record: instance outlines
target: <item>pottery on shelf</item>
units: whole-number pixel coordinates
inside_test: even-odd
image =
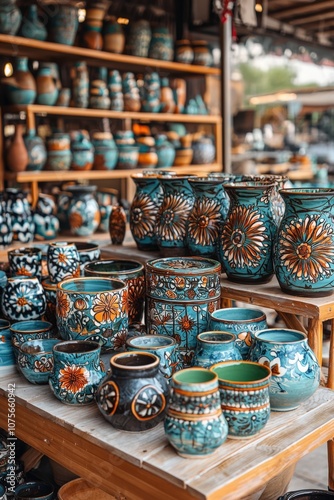
[[[28,171],[39,171],[43,169],[46,163],[47,159],[47,152],[45,144],[42,138],[37,135],[35,129],[28,129],[23,136],[24,143],[28,154],[28,163],[26,169]]]
[[[3,82],[5,96],[8,104],[21,105],[26,105],[34,103],[36,96],[36,83],[34,78],[28,67],[28,57],[18,57],[14,59],[13,66],[13,75],[10,77],[2,79],[2,84]]]
[[[194,57],[193,62],[195,65],[208,66],[212,66],[213,64],[213,59],[212,54],[207,41],[201,40],[197,40],[193,42],[193,47]]]
[[[172,35],[169,30],[166,26],[162,26],[153,28],[152,35],[149,48],[149,52],[148,56],[151,58],[156,59],[168,61],[172,61],[174,57],[174,44]]]
[[[13,240],[23,243],[27,243],[32,241],[34,237],[34,232],[35,228],[32,216],[31,207],[27,197],[27,193],[15,188],[6,188],[6,210],[10,216],[11,220],[11,228],[13,236]]]
[[[161,78],[160,101],[160,112],[171,113],[175,112],[175,108],[176,104],[175,103],[173,90],[170,85],[169,83],[169,79],[167,78]]]
[[[37,92],[36,103],[41,105],[54,106],[58,98],[59,90],[57,86],[57,82],[54,76],[52,67],[45,63],[41,63],[38,71],[36,77],[36,88]]]
[[[159,168],[169,168],[173,166],[175,157],[175,149],[173,145],[167,138],[166,134],[160,134],[155,138],[156,147],[156,151],[158,159],[157,166]]]
[[[73,107],[84,108],[88,108],[89,100],[89,75],[87,66],[86,62],[82,61],[77,61],[73,63],[71,71],[72,91],[71,104]]]
[[[13,239],[12,223],[12,219],[11,215],[7,209],[6,192],[0,192],[0,224],[1,228],[0,235],[0,245],[6,246],[11,244]],[[2,288],[1,283],[1,277],[0,278],[0,293]]]
[[[54,132],[51,136],[47,138],[47,148],[48,152],[46,168],[48,170],[56,171],[69,170],[72,160],[72,154],[70,146],[70,138],[69,134],[61,132]]]
[[[96,186],[90,185],[85,186],[83,185],[74,185],[67,188],[68,192],[72,195],[69,205],[68,212],[68,216],[71,234],[78,236],[88,236],[94,233],[98,227],[100,222],[100,212],[98,204],[94,196],[96,190]]]
[[[90,140],[88,132],[85,130],[80,130],[72,132],[71,137],[71,146],[72,158],[71,169],[78,171],[84,171],[89,170],[93,167],[94,157],[94,146]]]
[[[18,123],[15,127],[15,131],[13,136],[9,144],[6,148],[5,157],[7,169],[13,172],[21,172],[26,170],[29,162],[29,157],[28,153],[23,137],[23,125]]]
[[[16,35],[21,23],[22,15],[20,10],[17,5],[16,0],[2,0],[0,8],[0,33],[10,35]]]
[[[182,40],[177,40],[175,43],[175,61],[178,62],[185,64],[192,64],[192,63],[194,59],[194,51],[193,49],[190,41],[185,39],[180,39]]]
[[[109,110],[111,106],[111,101],[109,95],[109,90],[107,84],[108,72],[106,67],[100,67],[95,70],[91,78],[90,83],[90,88],[89,107],[97,109],[105,109]]]
[[[42,252],[40,248],[36,247],[21,247],[19,248],[15,248],[8,251],[7,254],[10,271],[11,276],[19,276],[36,277],[41,280],[42,272]]]
[[[194,138],[192,142],[192,146],[193,154],[192,163],[196,165],[197,164],[209,164],[214,162],[216,154],[216,150],[213,139],[208,136],[200,136]]]
[[[84,46],[94,50],[101,50],[103,46],[103,38],[102,34],[103,22],[107,7],[106,2],[89,2],[86,7],[86,15],[85,20],[83,26],[82,41]]]
[[[130,23],[129,32],[126,41],[126,53],[134,56],[141,57],[148,57],[149,48],[152,34],[150,25],[148,21],[144,19],[141,19]]]
[[[113,170],[116,166],[118,158],[118,150],[112,134],[108,132],[97,132],[93,134],[92,143],[95,151],[94,156],[94,161],[93,166],[94,170]]]
[[[47,30],[45,24],[39,18],[37,5],[32,4],[27,7],[24,11],[24,13],[19,31],[19,35],[24,37],[41,41],[45,41],[47,37]]]
[[[67,5],[58,3],[49,5],[49,30],[48,30],[50,41],[72,46],[74,43],[78,27],[78,8],[73,5]]]
[[[121,24],[117,22],[117,18],[110,16],[105,20],[103,32],[103,48],[105,51],[119,54],[123,53],[125,45],[125,36],[123,28]]]

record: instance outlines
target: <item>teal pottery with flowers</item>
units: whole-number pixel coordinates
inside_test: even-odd
[[[80,340],[71,340],[69,341],[60,342],[53,346],[53,367],[48,381],[51,389],[56,398],[63,403],[77,406],[86,405],[94,403],[97,389],[101,381],[105,376],[104,367],[100,360],[101,346],[96,342]]]
[[[53,42],[73,46],[78,27],[78,8],[75,6],[56,3],[48,6],[49,14],[49,22],[48,31],[50,39]]]
[[[4,376],[6,375],[15,373],[15,360],[14,353],[11,341],[10,322],[4,319],[0,319],[0,376]]]
[[[21,105],[28,105],[34,103],[36,96],[36,83],[34,78],[28,67],[28,57],[16,57],[13,62],[13,76],[3,79],[2,82],[4,89],[4,93],[8,104]]]
[[[241,354],[243,359],[247,360],[254,340],[254,333],[267,328],[267,322],[265,313],[259,309],[251,308],[234,307],[230,308],[218,309],[210,313],[209,325],[210,329],[233,333],[236,337],[236,344]]]
[[[274,260],[275,272],[279,285],[284,292],[298,296],[320,297],[332,294],[334,283],[333,279],[334,273],[334,229],[333,225],[334,207],[334,189],[328,188],[290,188],[279,191],[285,203],[285,212],[279,228],[274,250]]]
[[[58,339],[35,339],[24,342],[20,345],[17,363],[18,363],[20,371],[29,382],[35,384],[47,384],[53,367],[53,347],[61,341]]]
[[[46,320],[31,320],[17,321],[12,323],[10,327],[11,342],[12,344],[15,359],[17,364],[17,368],[19,369],[18,361],[18,357],[20,353],[20,347],[23,343],[32,340],[39,339],[46,339],[57,338],[57,335],[52,324]]]
[[[27,197],[27,193],[16,188],[6,188],[6,210],[11,219],[11,228],[14,241],[18,241],[22,243],[28,243],[34,240],[34,226],[31,207]]]
[[[19,35],[24,37],[41,41],[45,41],[47,37],[47,30],[45,24],[39,18],[37,5],[32,4],[26,7],[24,11],[21,25],[19,31]]]
[[[1,298],[2,302],[1,306],[4,316],[11,321],[18,321],[39,319],[44,315],[46,308],[46,301],[42,285],[37,277],[15,276],[9,278],[5,287]]]
[[[174,374],[171,381],[171,391],[164,424],[165,435],[172,446],[180,456],[187,458],[203,458],[213,453],[226,441],[228,430],[227,423],[221,409],[218,385],[218,378],[216,374],[204,368],[188,368]]]
[[[94,196],[96,191],[97,187],[92,185],[75,185],[67,187],[67,191],[71,193],[71,199],[69,205],[68,214],[70,229],[71,233],[76,236],[89,236],[96,231],[100,223],[100,213],[99,206]]]
[[[319,386],[321,370],[315,355],[309,346],[306,334],[296,330],[281,328],[274,328],[272,329],[266,329],[255,333],[255,339],[253,347],[250,352],[250,360],[267,366],[271,369],[272,375],[270,385],[270,401],[271,409],[275,411],[289,411],[295,409],[303,402],[310,398]]]
[[[87,263],[84,267],[84,275],[89,277],[118,278],[126,283],[128,290],[128,298],[127,296],[128,308],[129,324],[141,322],[144,312],[145,286],[144,265],[137,261],[122,259],[106,260],[97,260]]]
[[[166,335],[174,338],[179,345],[180,359],[180,367],[185,368],[191,366],[193,362],[194,353],[196,346],[197,334],[208,330],[210,313],[217,309],[220,303],[220,279],[221,267],[220,263],[214,260],[200,257],[171,257],[152,260],[146,263],[145,275],[146,279],[146,319],[147,333],[155,335]]]
[[[236,344],[236,337],[233,333],[220,331],[206,331],[197,335],[197,342],[195,351],[193,365],[205,368],[211,367],[211,366],[222,361],[233,360],[241,360],[242,358],[241,354]]]
[[[48,245],[47,254],[47,266],[51,283],[58,283],[66,278],[73,277],[78,277],[80,274],[80,257],[75,243],[62,241],[58,242],[52,242]]]
[[[26,168],[27,171],[39,171],[43,169],[46,163],[47,159],[47,152],[45,144],[43,139],[37,135],[35,129],[28,129],[23,138],[25,146],[27,150],[29,159],[28,164]]]
[[[195,200],[193,192],[189,182],[190,177],[186,176],[175,176],[170,177],[164,176],[158,176],[163,192],[163,198],[157,213],[156,226],[156,231],[157,243],[160,251],[163,256],[183,256],[187,254],[187,249],[186,245],[187,237],[187,221]]]
[[[159,357],[149,352],[132,351],[130,352],[118,353],[111,357],[110,362],[111,372],[102,382],[97,390],[96,399],[98,407],[104,418],[116,429],[133,432],[145,431],[156,427],[165,417],[166,404],[169,394],[167,381],[159,370]]]
[[[159,368],[164,377],[169,381],[174,373],[178,368],[178,354],[177,343],[175,339],[162,335],[142,335],[140,336],[134,336],[126,340],[126,350],[131,351],[148,352],[157,355],[160,360]]]
[[[194,178],[188,180],[193,192],[194,198],[194,203],[188,217],[186,225],[187,243],[189,254],[217,258],[218,256],[219,234],[227,215],[228,208],[227,203],[227,196],[221,181],[207,178]]]
[[[42,272],[42,250],[37,247],[21,247],[9,250],[7,253],[11,276],[19,276],[36,277],[41,280]]]
[[[0,33],[5,34],[12,35],[16,35],[20,27],[22,16],[21,12],[17,5],[16,0],[2,0],[0,8]]]
[[[271,207],[271,195],[274,185],[266,185],[249,182],[247,183],[225,184],[224,188],[230,199],[230,208],[220,236],[219,247],[219,258],[226,272],[228,280],[243,283],[265,283],[271,280],[274,273],[273,262],[273,247],[278,228],[273,217]]]
[[[223,413],[228,425],[228,437],[236,439],[248,439],[259,433],[266,425],[270,417],[270,405],[269,388],[271,377],[271,371],[269,367],[254,362],[246,361],[234,361],[219,362],[209,369],[218,376],[221,406]]]
[[[57,324],[60,335],[65,340],[84,340],[98,342],[104,351],[113,350],[120,338],[124,339],[128,333],[127,285],[123,281],[109,278],[82,277],[65,280],[58,284],[56,303]]]

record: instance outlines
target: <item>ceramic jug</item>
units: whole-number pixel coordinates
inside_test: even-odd
[[[26,170],[29,163],[29,157],[28,153],[23,136],[23,125],[18,123],[15,127],[15,132],[12,138],[10,143],[7,147],[5,152],[6,164],[8,170],[15,172],[21,172]]]
[[[47,30],[45,24],[39,18],[37,5],[32,4],[28,6],[24,12],[21,25],[19,32],[19,35],[28,38],[42,41],[46,40],[47,36]]]

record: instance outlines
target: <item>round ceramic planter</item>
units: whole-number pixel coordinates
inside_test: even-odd
[[[50,322],[42,320],[30,320],[26,321],[21,321],[13,323],[10,328],[11,341],[16,362],[18,358],[20,346],[25,342],[37,339],[39,340],[44,339],[51,339],[56,337],[56,333],[53,326]]]
[[[37,277],[28,277],[19,276],[9,278],[2,294],[2,310],[7,319],[11,321],[36,320],[42,317],[46,309],[46,300],[43,288]]]
[[[21,372],[30,383],[37,384],[47,384],[50,375],[53,368],[53,347],[61,341],[58,339],[37,339],[26,341],[20,345],[17,363]]]
[[[201,332],[197,337],[197,343],[194,358],[194,366],[197,366],[205,368],[209,368],[214,364],[222,361],[233,360],[242,360],[241,354],[236,344],[236,335],[230,332],[214,331]]]
[[[50,280],[54,283],[58,283],[67,278],[76,277],[80,275],[80,257],[75,243],[61,242],[55,242],[48,245],[47,256],[47,264]]]

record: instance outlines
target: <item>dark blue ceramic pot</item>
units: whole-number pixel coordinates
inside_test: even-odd
[[[49,33],[51,41],[67,45],[73,45],[78,27],[78,11],[77,7],[70,5],[64,5],[57,3],[49,6]]]
[[[12,221],[11,214],[7,211],[6,193],[0,191],[0,224],[1,228],[0,235],[0,245],[6,246],[11,244],[13,238],[12,225]]]

